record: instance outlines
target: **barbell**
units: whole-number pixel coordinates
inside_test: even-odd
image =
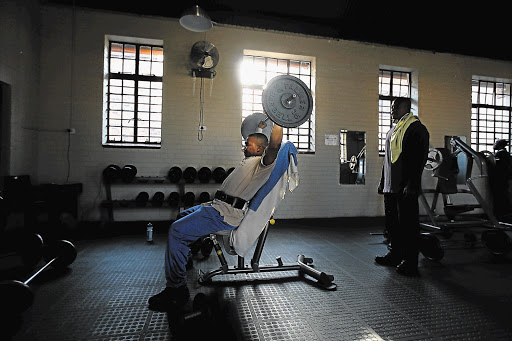
[[[42,273],[46,269],[50,266],[57,270],[61,270],[73,263],[77,256],[77,252],[75,247],[70,241],[64,240],[58,240],[44,247],[44,253],[43,258],[47,263],[27,279],[23,282],[16,280],[9,280],[0,283],[0,302],[2,302],[1,312],[19,314],[23,312],[33,304],[34,294],[32,290],[29,286],[29,283]]]
[[[297,77],[289,75],[278,75],[270,80],[266,85],[262,94],[262,104],[265,114],[261,113],[255,113],[246,117],[242,123],[242,135],[246,140],[249,134],[255,133],[260,122],[269,120],[274,123],[286,128],[295,128],[300,126],[310,118],[313,108],[313,99],[311,91],[305,83]],[[272,130],[272,124],[268,122],[262,133],[269,137]]]

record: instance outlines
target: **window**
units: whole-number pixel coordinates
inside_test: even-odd
[[[471,127],[471,147],[477,151],[492,151],[494,143],[496,139],[505,139],[510,141],[511,137],[511,83],[472,79],[472,104]]]
[[[391,103],[398,97],[402,97],[411,98],[411,72],[407,72],[379,69],[379,124],[378,141],[379,155],[384,156],[386,136],[392,125],[391,112]]]
[[[311,58],[286,56],[280,57],[265,56],[257,52],[252,51],[247,54],[247,50],[243,58],[241,73],[243,89],[242,98],[242,120],[246,117],[255,112],[263,112],[262,101],[262,94],[264,85],[271,79],[276,76],[281,74],[292,75],[300,79],[312,90],[313,88],[313,62]],[[300,153],[313,153],[315,148],[314,139],[314,109],[313,113],[307,121],[299,127],[295,128],[283,128],[283,139],[290,141],[295,145]]]
[[[149,44],[141,44],[113,41],[108,41],[108,55],[106,59],[106,102],[104,116],[103,145],[122,146],[154,146],[159,147],[161,143],[162,103],[163,55],[163,47]]]

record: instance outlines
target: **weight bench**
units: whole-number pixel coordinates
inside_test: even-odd
[[[319,271],[310,266],[313,262],[313,258],[308,258],[303,255],[299,255],[295,264],[291,263],[287,264],[283,263],[279,255],[276,259],[278,264],[268,265],[260,265],[259,263],[263,248],[268,232],[268,221],[259,237],[257,243],[254,253],[250,262],[250,266],[246,265],[244,257],[228,251],[228,254],[237,255],[238,259],[237,265],[233,266],[228,266],[227,262],[219,242],[216,235],[211,233],[210,238],[213,243],[213,247],[217,254],[221,265],[218,269],[208,271],[207,273],[200,272],[198,279],[199,283],[202,284],[210,281],[214,276],[232,274],[243,274],[263,272],[286,271],[297,270],[308,275],[317,280],[319,286],[328,290],[335,290],[337,285],[333,282],[334,276]]]
[[[298,183],[298,176],[296,168],[296,150],[292,143],[288,142],[281,147],[276,161],[276,165],[269,179],[256,194],[251,201],[247,212],[239,227],[234,230],[220,231],[209,236],[221,264],[219,268],[205,273],[200,271],[198,278],[200,284],[209,282],[214,276],[232,274],[243,274],[263,272],[286,271],[296,270],[301,274],[306,274],[317,280],[319,286],[328,290],[335,290],[334,276],[318,271],[311,266],[314,259],[299,255],[296,263],[284,264],[280,257],[276,258],[278,264],[270,265],[259,265],[263,248],[268,234],[269,224],[273,224],[272,216],[278,203],[283,199],[287,189],[292,191]],[[224,247],[229,254],[238,256],[237,266],[228,266],[225,256],[217,236],[223,239]],[[249,266],[245,264],[244,256],[257,240],[257,243]],[[295,182],[289,180],[295,178]]]

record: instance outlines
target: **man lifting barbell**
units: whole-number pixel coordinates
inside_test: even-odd
[[[309,90],[304,83],[297,78],[285,75],[276,77],[269,82],[263,93],[262,98],[265,114],[255,113],[246,118],[242,124],[242,135],[245,139],[244,158],[240,163],[225,179],[213,200],[193,207],[180,213],[179,217],[171,226],[169,230],[165,259],[166,288],[161,292],[148,300],[150,310],[169,312],[173,307],[185,304],[189,298],[189,291],[187,286],[186,267],[190,251],[191,244],[201,237],[223,230],[232,230],[237,228],[244,217],[247,209],[248,203],[268,179],[274,167],[283,137],[283,127],[297,127],[308,119],[312,111],[312,98]],[[266,120],[266,114],[271,121]]]
[[[248,136],[243,152],[245,157],[230,175],[225,179],[220,188],[215,194],[214,200],[193,207],[183,212],[182,217],[172,224],[169,233],[165,259],[166,288],[160,293],[149,299],[149,308],[158,311],[168,311],[174,304],[181,305],[187,302],[189,295],[186,276],[186,266],[190,250],[190,245],[200,237],[223,230],[233,230],[239,225],[244,216],[247,203],[267,180],[274,167],[274,162],[277,156],[283,136],[283,128],[275,124],[269,142],[263,133],[255,133]],[[259,126],[263,128],[267,125],[263,123]]]

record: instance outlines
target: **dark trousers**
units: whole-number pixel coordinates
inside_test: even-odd
[[[410,196],[410,195],[405,196],[402,194],[384,193],[385,215],[385,225],[390,243],[389,248],[393,255],[400,259],[417,264],[419,252],[419,207],[417,195]]]

